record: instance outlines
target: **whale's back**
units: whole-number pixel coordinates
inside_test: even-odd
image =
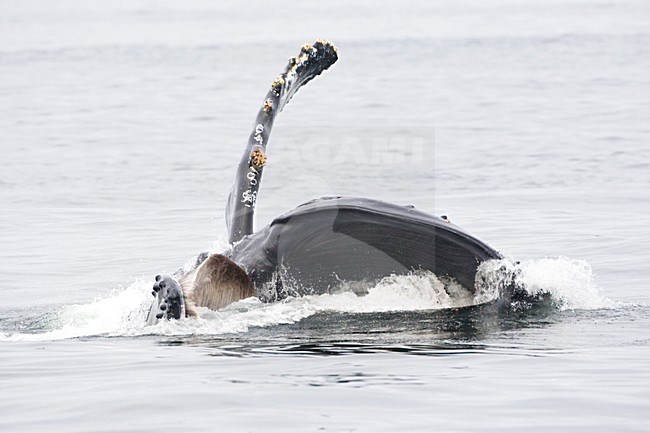
[[[430,270],[440,277],[451,277],[473,293],[476,272],[479,264],[485,260],[502,258],[498,252],[465,231],[441,218],[422,213],[412,208],[368,199],[344,198],[335,197],[311,201],[274,220],[270,227],[278,265],[283,279],[292,286],[305,288],[313,293],[326,293],[335,289],[343,283],[364,281],[371,283],[392,274],[401,275],[417,270]]]

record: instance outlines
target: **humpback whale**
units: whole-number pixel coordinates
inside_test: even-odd
[[[285,70],[273,81],[260,109],[237,170],[236,176],[226,207],[226,218],[230,247],[221,254],[200,253],[192,269],[180,271],[173,275],[157,275],[153,288],[154,297],[147,320],[151,325],[161,318],[174,319],[198,315],[197,307],[220,308],[232,302],[254,295],[265,301],[273,301],[289,296],[330,293],[354,283],[371,285],[390,275],[402,275],[424,270],[457,283],[472,293],[476,292],[477,269],[483,262],[504,258],[499,252],[442,216],[429,215],[413,208],[365,198],[343,197],[326,197],[310,201],[277,218],[260,230],[254,232],[253,221],[263,172],[267,163],[267,145],[276,116],[300,88],[334,64],[338,58],[338,49],[327,40],[318,40],[312,45],[303,45],[298,56],[290,58]]]

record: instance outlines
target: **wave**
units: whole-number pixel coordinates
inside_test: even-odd
[[[145,326],[145,320],[151,301],[151,281],[136,281],[125,289],[117,290],[90,303],[66,306],[39,319],[39,324],[35,332],[0,333],[0,341],[33,341],[66,339],[95,336],[128,337],[151,335],[171,335],[175,336],[198,335],[204,336],[246,332],[251,328],[295,323],[320,312],[363,313],[398,311],[439,310],[472,306],[491,302],[497,298],[500,288],[512,279],[531,296],[548,295],[559,310],[595,309],[611,307],[613,303],[600,295],[591,267],[587,262],[561,257],[513,262],[509,260],[490,261],[482,264],[477,275],[487,282],[474,295],[452,280],[440,278],[428,271],[417,271],[407,275],[385,277],[361,296],[349,291],[338,293],[291,298],[275,303],[264,303],[254,297],[240,301],[218,311],[200,308],[201,318],[175,321],[161,321],[153,326]]]

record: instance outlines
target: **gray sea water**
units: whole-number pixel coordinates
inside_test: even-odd
[[[230,431],[239,432],[513,431],[650,432],[650,5],[646,1],[509,1],[308,2],[44,1],[2,0],[0,12],[0,432]],[[176,270],[198,252],[225,248],[224,206],[238,160],[267,87],[301,44],[325,37],[339,46],[339,62],[298,93],[276,122],[258,205],[257,227],[306,200],[325,195],[365,196],[410,205],[435,214],[443,214],[521,264],[527,289],[550,294],[553,304],[502,313],[488,309],[450,310],[427,279],[403,278],[381,283],[363,298],[343,293],[263,305],[252,298],[194,320],[143,326],[154,274]]]

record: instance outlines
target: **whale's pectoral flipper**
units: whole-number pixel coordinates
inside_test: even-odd
[[[172,319],[179,319],[185,316],[185,305],[183,292],[179,283],[173,278],[169,276],[164,276],[158,275],[155,279],[152,293],[155,298],[150,308],[147,319],[147,324],[155,324],[158,320],[163,318]]]
[[[230,243],[236,242],[253,232],[253,217],[263,170],[267,160],[266,148],[275,118],[301,86],[305,84],[331,66],[338,59],[336,46],[325,40],[318,40],[312,45],[303,45],[298,56],[290,58],[284,72],[273,81],[261,108],[258,113],[254,127],[239,165],[235,181],[228,200],[226,212],[226,220],[228,227]]]

